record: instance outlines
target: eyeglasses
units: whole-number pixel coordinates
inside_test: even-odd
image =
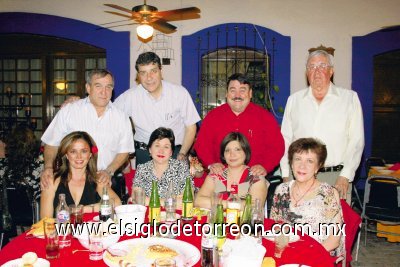
[[[307,66],[307,70],[310,71],[315,71],[317,69],[322,70],[326,70],[331,67],[331,66],[325,63],[321,63],[317,65],[312,64]]]

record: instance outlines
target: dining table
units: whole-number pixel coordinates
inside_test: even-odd
[[[299,266],[326,267],[333,266],[335,260],[324,248],[321,244],[309,236],[305,235],[300,235],[300,239],[296,242],[289,243],[279,259],[274,257],[275,243],[269,239],[262,238],[262,244],[266,249],[265,257],[273,257],[277,267],[285,264],[299,264]],[[0,266],[8,261],[19,258],[26,252],[35,252],[39,258],[46,258],[45,251],[45,240],[43,239],[30,236],[26,232],[19,235],[0,250]],[[107,266],[103,260],[93,261],[89,259],[88,253],[76,238],[72,238],[71,247],[60,249],[60,254],[58,259],[53,259],[49,260],[52,267],[102,266]],[[201,252],[201,236],[194,235],[190,236],[180,235],[176,239],[192,244]],[[195,218],[190,221],[184,221],[193,225],[197,220],[202,224],[206,222],[206,216],[199,218]],[[265,229],[271,229],[275,222],[270,219],[265,219],[264,222]],[[98,214],[94,213],[84,214],[84,221],[89,221]],[[133,238],[137,238],[140,236],[121,236],[119,242]],[[192,266],[201,266],[201,259]]]
[[[382,237],[387,239],[388,242],[400,242],[400,225],[391,225],[378,222],[377,225],[377,231],[382,231],[375,234],[379,237]],[[390,170],[392,166],[391,167],[392,164],[384,166],[378,166],[376,167],[372,166],[368,174],[368,177],[375,176],[387,176],[396,178],[400,179],[400,169],[392,170]],[[385,232],[394,233],[398,235],[396,235],[386,234],[381,232]]]

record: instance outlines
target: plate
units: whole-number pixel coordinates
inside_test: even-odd
[[[371,168],[379,171],[381,170],[385,170],[387,168],[384,166],[371,166]]]
[[[177,266],[194,266],[200,259],[200,251],[194,246],[186,242],[174,239],[160,238],[153,237],[151,238],[138,238],[122,241],[111,246],[110,249],[129,251],[134,248],[140,250],[136,255],[137,262],[135,263],[137,267],[151,267],[155,260],[145,258],[144,256],[147,248],[152,245],[162,245],[170,248],[175,250],[180,255],[175,257],[177,262]],[[111,267],[119,267],[119,264],[110,260],[106,256],[107,251],[105,251],[103,255],[103,259],[106,264]]]
[[[279,265],[279,267],[310,267],[310,266],[302,264],[286,264],[282,265]]]
[[[2,267],[16,267],[23,266],[23,263],[21,258],[20,258],[18,259],[17,259],[9,261],[2,265]],[[36,267],[50,267],[50,262],[47,260],[42,258],[38,258],[34,264],[33,266]]]
[[[296,242],[300,240],[300,236],[298,235],[289,235],[289,243],[291,243]],[[275,236],[271,235],[267,235],[269,236],[263,236],[264,238],[273,242],[275,242]]]
[[[385,174],[386,175],[390,174],[394,172],[393,170],[389,170],[385,169],[383,170],[379,170],[380,175],[381,174]]]

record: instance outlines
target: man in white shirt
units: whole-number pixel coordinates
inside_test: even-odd
[[[53,174],[53,163],[56,156],[59,144],[65,135],[74,131],[86,131],[94,140],[98,148],[98,159],[97,164],[99,181],[108,182],[111,178],[116,170],[120,168],[126,161],[128,157],[128,153],[134,152],[133,136],[129,119],[123,112],[116,108],[110,100],[111,98],[114,86],[114,79],[111,73],[106,70],[94,70],[88,73],[86,80],[86,89],[89,96],[87,98],[76,101],[65,106],[58,112],[46,130],[41,139],[46,144],[44,152],[45,166],[41,179],[42,186],[46,187],[48,179],[54,179]]]
[[[154,130],[160,127],[165,127],[173,130],[176,140],[175,144],[174,157],[182,160],[186,157],[194,141],[196,130],[196,123],[201,120],[191,97],[187,90],[182,86],[173,84],[162,80],[161,61],[157,54],[150,52],[146,52],[139,55],[135,65],[140,83],[137,87],[129,89],[122,94],[115,100],[114,104],[132,118],[134,124],[135,132],[136,164],[144,163],[151,159],[147,149],[147,144],[151,134]]]
[[[325,51],[318,50],[311,53],[308,58],[306,68],[307,78],[310,86],[291,95],[288,99],[281,127],[281,131],[285,141],[285,154],[280,163],[283,179],[288,181],[290,170],[287,153],[289,145],[294,141],[303,137],[316,137],[326,144],[328,153],[324,168],[321,168],[317,176],[319,180],[326,182],[336,187],[339,192],[341,198],[351,201],[351,188],[349,184],[353,181],[355,173],[359,165],[364,147],[364,134],[362,108],[357,94],[353,91],[335,86],[330,80],[334,72],[333,63],[333,57]]]

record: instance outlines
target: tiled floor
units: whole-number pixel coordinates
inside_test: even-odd
[[[353,258],[352,267],[393,267],[400,266],[400,243],[391,243],[386,241],[386,239],[377,237],[375,233],[368,232],[367,239],[367,246],[364,245],[364,229],[361,234],[359,253],[357,262],[355,261],[355,257],[356,247],[354,247],[353,252]]]

